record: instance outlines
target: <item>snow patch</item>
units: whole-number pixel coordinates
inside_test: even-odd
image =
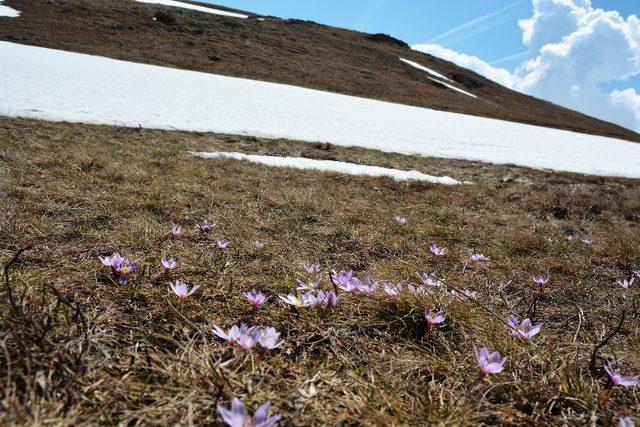
[[[4,0],[0,0],[0,17],[12,17],[10,18],[19,17],[21,12],[17,10],[7,6],[3,6],[2,4]]]
[[[182,2],[173,0],[136,0],[137,2],[149,4],[155,4],[167,6],[187,9],[213,14],[231,17],[241,18],[245,19],[249,16],[223,10],[216,9],[208,7],[200,6]]]
[[[395,153],[470,160],[596,175],[640,178],[640,144],[616,139],[379,101],[285,85],[133,63],[106,58],[5,42],[0,42],[0,58],[11,58],[11,61],[0,61],[0,115],[50,120],[151,128],[223,133],[314,142],[326,142],[341,146],[355,146]]]
[[[403,58],[399,58],[400,60],[401,61],[413,67],[426,72],[437,78],[446,80],[447,81],[451,82],[451,79],[450,79],[442,74],[437,72],[434,70],[424,66],[417,63]]]
[[[326,172],[332,172],[353,175],[358,175],[376,177],[390,177],[398,181],[414,180],[440,184],[451,185],[461,184],[461,182],[449,177],[438,177],[426,174],[416,171],[407,171],[389,168],[375,166],[361,165],[345,162],[326,160],[319,160],[295,157],[282,157],[258,155],[251,155],[235,152],[192,152],[192,154],[199,157],[208,159],[223,158],[229,158],[237,160],[243,160],[273,167],[284,168],[291,168],[307,170],[316,170]]]
[[[448,83],[440,81],[434,78],[430,77],[428,77],[429,79],[445,86],[450,89],[460,93],[474,98],[479,98],[475,95],[470,93],[456,87]]]
[[[436,72],[428,68],[414,62],[402,58],[398,58],[403,62],[409,65],[433,75],[439,76],[441,78],[450,82],[452,81],[443,75]],[[458,88],[449,83],[444,82],[435,78],[428,76],[429,79],[442,85],[450,89],[465,95],[475,98],[477,98],[477,96],[468,92]]]

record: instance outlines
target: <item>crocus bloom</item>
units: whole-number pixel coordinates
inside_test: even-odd
[[[612,366],[610,362],[609,362],[603,366],[608,375],[610,376],[611,386],[616,386],[618,385],[626,387],[635,387],[638,383],[638,376],[623,376],[618,373]]]
[[[258,307],[262,305],[263,305],[266,300],[266,296],[264,294],[256,292],[256,290],[253,290],[249,292],[245,292],[243,295],[249,300],[250,304],[254,307]]]
[[[171,290],[178,296],[180,300],[183,300],[194,293],[201,286],[197,285],[193,285],[191,289],[188,288],[188,285],[178,280],[170,284]]]
[[[107,256],[103,257],[99,257],[99,258],[101,262],[104,266],[111,267],[114,271],[118,270],[122,262],[125,258],[121,257],[119,253],[115,252],[111,257]]]
[[[532,275],[531,278],[534,283],[540,286],[542,286],[549,282],[549,278],[550,280],[549,276],[540,276]]]
[[[419,276],[424,285],[430,288],[439,287],[443,285],[443,282],[437,277],[435,272],[430,274],[428,273],[423,272],[419,274]]]
[[[394,284],[388,283],[384,285],[384,292],[390,296],[395,296],[399,295],[402,290],[402,284],[392,285]]]
[[[265,245],[265,244],[259,241],[253,241],[252,243],[255,248],[258,249],[262,249]]]
[[[114,274],[118,277],[119,281],[123,284],[127,283],[129,274],[134,273],[138,265],[138,262],[131,262],[125,257],[120,256],[120,254],[116,252],[110,257],[98,257],[103,265],[111,268]]]
[[[432,326],[443,323],[446,318],[446,315],[444,311],[440,311],[436,313],[430,308],[426,308],[425,311],[425,317],[428,323]]]
[[[260,329],[256,335],[256,339],[255,342],[258,346],[262,352],[267,352],[272,350],[282,345],[283,341],[279,340],[281,334],[274,329],[276,328],[270,327],[264,329]]]
[[[356,289],[360,292],[367,293],[371,293],[376,292],[379,288],[380,284],[376,282],[372,282],[372,280],[368,277],[366,277],[362,283],[358,279],[355,283]]]
[[[582,237],[581,242],[586,245],[590,245],[594,243],[594,240],[583,238]]]
[[[632,418],[626,417],[621,417],[619,421],[619,427],[635,427],[635,425],[631,419]]]
[[[303,265],[304,269],[308,272],[312,274],[318,273],[321,267],[321,266],[319,262],[314,263],[310,263],[304,262]]]
[[[315,306],[321,306],[327,308],[331,308],[336,306],[338,302],[339,298],[334,291],[335,290],[330,290],[326,293],[321,290],[319,290],[315,299]]]
[[[296,280],[298,284],[297,290],[316,290],[321,279],[319,278],[314,282],[309,282],[308,284],[300,280],[296,279]]]
[[[249,350],[256,344],[258,336],[261,331],[257,328],[253,327],[248,329],[248,333],[241,333],[239,338],[237,342],[237,345],[244,350]]]
[[[138,263],[136,262],[130,262],[127,258],[123,258],[119,266],[116,270],[117,271],[123,275],[127,276],[135,271],[137,268]]]
[[[489,353],[488,349],[484,346],[479,352],[474,344],[473,349],[475,354],[477,362],[480,368],[480,375],[484,377],[485,376],[493,374],[498,374],[504,370],[504,365],[507,359],[506,357],[502,358],[499,352]]]
[[[217,247],[221,250],[225,250],[230,246],[230,242],[220,241],[222,240],[218,240],[216,241]]]
[[[179,236],[182,232],[182,227],[175,224],[172,224],[172,227],[170,233],[171,236],[175,237]]]
[[[628,289],[634,282],[635,278],[631,278],[630,280],[625,279],[619,280],[616,283],[626,289]]]
[[[237,345],[244,350],[248,350],[257,345],[263,353],[276,348],[283,344],[279,339],[280,335],[273,327],[267,328],[249,327],[243,323],[239,326],[235,325],[231,327],[227,334],[219,326],[214,325],[213,333],[233,345]]]
[[[539,333],[543,323],[538,323],[533,327],[531,320],[527,318],[521,324],[515,316],[510,315],[507,320],[512,329],[511,331],[512,335],[519,339],[523,341],[531,338]]]
[[[238,343],[242,335],[246,335],[251,333],[251,330],[243,323],[239,326],[235,325],[231,327],[228,333],[225,333],[219,326],[215,325],[213,331],[216,335],[233,345],[234,344]]]
[[[295,307],[298,308],[305,306],[305,303],[302,298],[296,295],[288,294],[290,295],[284,296],[279,296],[279,298],[283,300],[285,303]]]
[[[341,289],[347,292],[351,292],[357,289],[354,280],[358,280],[352,275],[355,274],[351,271],[342,271],[338,273],[333,272],[331,275],[332,282]]]
[[[407,222],[406,218],[399,216],[394,216],[394,220],[399,224],[401,225],[405,225]]]
[[[270,401],[264,404],[255,412],[253,420],[249,415],[245,406],[239,398],[233,398],[230,410],[218,405],[217,409],[226,424],[231,427],[273,427],[278,423],[281,417],[280,415],[269,415],[269,410],[271,405]]]
[[[443,247],[439,247],[435,244],[432,244],[429,248],[429,249],[433,255],[437,257],[441,257],[445,256],[448,252],[448,249]]]
[[[490,260],[490,258],[481,253],[472,253],[470,256],[470,260],[474,262],[485,262]]]
[[[173,269],[177,268],[178,264],[174,259],[175,258],[171,258],[168,260],[164,255],[161,260],[161,262],[164,267],[167,271],[173,270]]]
[[[209,223],[205,218],[199,226],[200,231],[207,233],[211,231],[216,225],[215,223]]]

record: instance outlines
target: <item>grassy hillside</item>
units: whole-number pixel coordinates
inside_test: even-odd
[[[609,425],[640,408],[638,390],[618,386],[607,392],[606,360],[625,375],[640,374],[640,293],[636,284],[626,291],[614,282],[640,269],[640,192],[637,181],[589,177],[475,163],[384,154],[375,151],[221,135],[137,130],[0,118],[0,262],[8,267],[9,283],[2,277],[0,335],[0,419],[3,423],[160,425],[220,423],[216,409],[238,395],[252,411],[269,399],[285,425],[424,425],[428,424],[573,425]],[[339,292],[340,300],[334,310],[290,309],[276,297],[295,291],[296,279],[311,280],[302,263],[316,260],[322,265],[320,288],[330,290],[329,270],[346,270],[383,282],[418,284],[417,272],[435,272],[449,284],[427,295]],[[332,159],[415,170],[474,182],[470,185],[446,186],[268,168],[229,160],[194,159],[186,150],[219,150]],[[226,329],[237,323],[276,327],[285,343],[264,357],[232,346],[212,334],[214,324]],[[140,263],[128,284],[119,284],[97,258],[117,251]],[[507,356],[504,373],[479,379],[473,344]],[[510,314],[543,323],[541,333],[526,343],[513,338],[505,321]],[[177,279],[202,286],[182,303],[169,289],[168,281]],[[426,306],[444,309],[448,316],[442,327],[429,329],[423,314]],[[241,293],[255,288],[270,297],[264,306],[254,311]],[[168,277],[159,263],[163,255],[176,257],[181,265]],[[450,294],[453,289],[477,292],[476,300],[461,301]],[[433,243],[449,248],[446,256],[437,260],[427,249]],[[492,259],[486,263],[469,262],[470,251],[482,252]],[[209,234],[195,227],[205,218],[218,224]],[[550,275],[550,282],[541,287],[532,283],[531,274]],[[168,235],[172,222],[183,226],[183,235],[173,238]],[[220,251],[215,240],[230,240],[230,249]],[[407,218],[405,226],[393,221],[396,214]],[[256,239],[266,244],[261,250],[252,245]],[[9,262],[24,247],[15,263]]]

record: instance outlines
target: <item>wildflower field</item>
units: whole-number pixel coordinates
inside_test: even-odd
[[[631,425],[639,422],[640,314],[640,188],[635,180],[583,176],[477,163],[387,154],[363,149],[244,137],[0,119],[0,260],[3,270],[0,292],[0,423],[20,425],[385,425]],[[470,184],[450,186],[266,167],[227,159],[206,160],[188,153],[208,150],[328,159],[447,175]]]

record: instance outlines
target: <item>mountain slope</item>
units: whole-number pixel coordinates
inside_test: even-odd
[[[282,20],[270,17],[258,19],[254,14],[247,19],[220,16],[189,10],[125,0],[54,0],[46,2],[33,2],[29,0],[8,0],[4,3],[21,11],[21,17],[0,20],[0,40],[107,56],[114,58],[225,75],[277,82],[436,109],[552,127],[631,140],[640,142],[640,135],[615,125],[509,90],[474,73],[433,57],[411,50],[395,39],[370,35],[297,20]],[[453,85],[476,96],[471,98],[430,79],[429,73],[402,62],[401,57],[434,70],[452,80]]]

